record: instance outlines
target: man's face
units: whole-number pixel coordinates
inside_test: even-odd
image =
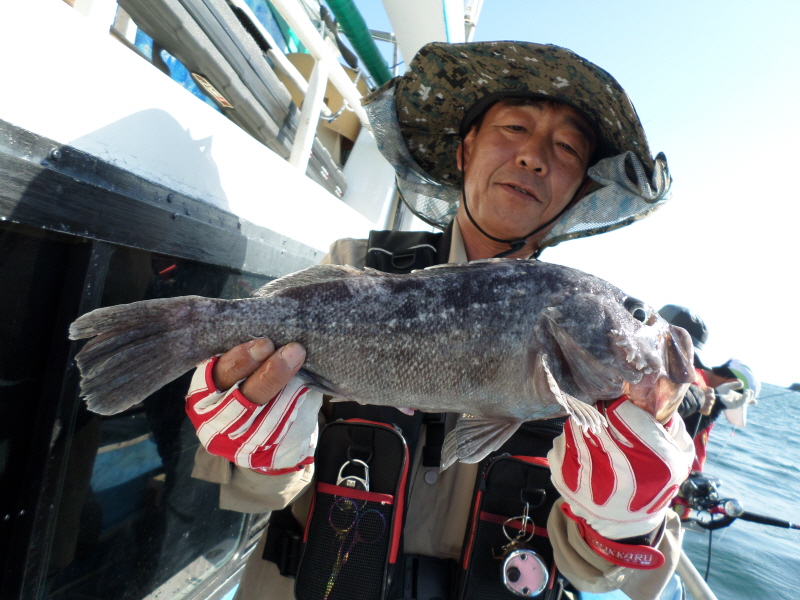
[[[463,142],[463,158],[459,147],[458,166],[465,174],[464,187],[470,212],[479,225],[490,235],[503,239],[519,239],[554,217],[569,203],[582,184],[595,146],[592,131],[587,121],[575,109],[556,103],[515,106],[498,102],[487,111],[479,128],[472,127]]]

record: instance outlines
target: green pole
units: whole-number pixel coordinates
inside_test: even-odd
[[[392,75],[371,34],[362,16],[352,0],[327,0],[327,3],[345,34],[375,83],[380,86],[391,79]]]

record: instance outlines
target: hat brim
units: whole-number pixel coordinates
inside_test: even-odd
[[[444,184],[453,185],[460,181],[461,175],[456,163],[456,150],[462,138],[462,122],[475,105],[490,104],[505,95],[539,97],[572,106],[587,118],[599,135],[597,159],[614,156],[629,151],[634,153],[650,174],[654,165],[644,131],[637,114],[625,91],[610,74],[569,50],[557,46],[510,41],[461,44],[431,43],[422,48],[411,63],[407,72],[395,81],[397,116],[402,135],[414,160],[430,177]]]

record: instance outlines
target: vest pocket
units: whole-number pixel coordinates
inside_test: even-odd
[[[298,571],[295,592],[298,600],[373,600],[385,598],[388,571],[397,559],[400,543],[408,462],[407,448],[402,436],[390,425],[357,420],[333,422],[322,431],[316,455],[317,479],[312,507],[304,534],[303,553]]]
[[[542,560],[541,568],[546,572],[547,584],[542,593],[531,597],[543,598],[557,597],[557,580],[551,547],[547,534],[546,525],[549,512],[558,495],[550,481],[550,471],[545,458],[502,455],[488,461],[479,482],[473,499],[471,515],[462,552],[459,600],[490,600],[517,599],[521,596],[511,591],[504,582],[504,561],[512,549],[508,547],[512,539],[520,540],[519,548],[535,553],[535,557],[527,556],[529,561]],[[523,520],[526,510],[529,519]]]

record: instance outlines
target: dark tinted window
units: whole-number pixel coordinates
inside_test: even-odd
[[[17,533],[29,530],[32,516],[31,501],[41,486],[41,466],[47,458],[48,431],[53,427],[42,427],[39,414],[43,408],[38,400],[43,396],[51,359],[52,342],[72,252],[77,245],[65,236],[59,236],[24,227],[4,225],[0,227],[0,369],[0,541],[0,584],[11,578],[17,580],[21,577],[22,565],[14,561],[25,548],[10,545],[9,540],[20,541]],[[0,597],[6,588],[0,585]]]
[[[25,500],[8,491],[28,488],[32,494],[61,486],[53,497],[57,508],[46,540],[30,539],[30,545],[50,549],[42,570],[39,597],[56,600],[103,599],[141,599],[152,595],[164,600],[187,596],[229,561],[246,537],[246,515],[218,509],[219,486],[191,478],[194,455],[199,443],[182,405],[191,374],[185,375],[123,413],[105,418],[88,411],[74,392],[67,400],[74,423],[64,423],[52,416],[50,424],[40,422],[43,403],[48,401],[42,383],[47,377],[64,379],[75,368],[63,362],[61,371],[54,373],[51,345],[64,343],[67,322],[77,315],[64,316],[64,297],[71,281],[66,273],[76,269],[75,248],[91,246],[91,242],[7,227],[0,238],[0,277],[11,285],[0,286],[0,308],[7,317],[0,325],[0,379],[0,500],[8,532],[15,524],[16,510]],[[113,247],[107,265],[100,304],[104,306],[141,300],[194,294],[212,297],[241,298],[267,281],[263,278],[123,247]],[[26,470],[29,454],[42,444],[42,430],[50,433],[43,449],[44,479],[36,482],[34,470]],[[86,269],[98,267],[87,261]]]

